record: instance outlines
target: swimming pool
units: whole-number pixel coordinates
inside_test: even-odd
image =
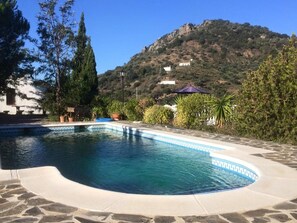
[[[19,169],[46,166],[56,166],[64,177],[82,184],[101,189],[134,194],[175,195],[183,195],[227,190],[246,186],[254,182],[257,177],[255,173],[242,165],[219,158],[212,157],[209,152],[223,149],[214,146],[196,143],[163,135],[137,131],[129,128],[109,128],[102,126],[81,126],[77,128],[67,127],[21,129],[14,132],[18,135],[12,136],[12,132],[0,138],[2,169]]]
[[[49,166],[12,170],[6,170],[0,169],[0,181],[15,180],[20,180],[21,184],[29,191],[52,201],[87,210],[95,211],[153,216],[159,215],[168,216],[212,215],[213,214],[239,212],[264,208],[297,198],[297,174],[296,170],[252,154],[263,154],[271,151],[251,146],[205,138],[191,136],[187,134],[177,134],[170,130],[163,131],[119,122],[106,123],[82,122],[84,123],[62,124],[0,126],[0,136],[18,135],[45,134],[52,131],[65,132],[74,132],[86,129],[90,131],[98,129],[112,129],[124,134],[132,134],[171,144],[176,144],[196,150],[207,152],[212,159],[213,165],[244,175],[254,180],[252,184],[232,190],[222,190],[217,192],[182,195],[153,195],[122,193],[90,187],[65,178],[57,168]],[[286,190],[283,189],[286,184]]]

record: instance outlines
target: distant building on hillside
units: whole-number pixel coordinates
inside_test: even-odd
[[[172,80],[165,80],[161,81],[157,84],[164,85],[175,85],[176,83],[176,81]]]
[[[190,66],[192,61],[194,60],[192,58],[189,62],[185,62],[179,63],[179,66]]]
[[[29,77],[23,77],[18,80],[17,86],[8,86],[10,87],[5,95],[0,96],[0,112],[10,114],[44,114],[38,101],[42,98],[43,94],[42,89],[37,87],[33,85],[33,80]]]
[[[184,63],[179,63],[179,66],[190,66],[192,64],[189,62],[182,62]]]
[[[163,69],[167,72],[171,72],[172,70],[171,66],[166,66],[168,67],[163,67]]]

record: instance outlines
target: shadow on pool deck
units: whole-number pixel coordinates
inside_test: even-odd
[[[47,115],[12,115],[0,113],[0,125],[15,124],[28,124],[39,123],[43,123],[47,122]]]

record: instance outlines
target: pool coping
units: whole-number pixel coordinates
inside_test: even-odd
[[[138,195],[121,193],[97,189],[82,185],[64,178],[55,167],[44,167],[16,170],[0,170],[0,180],[20,179],[23,186],[30,191],[45,198],[53,201],[80,208],[95,211],[119,213],[130,214],[180,216],[191,215],[204,215],[217,214],[229,212],[238,212],[252,210],[271,206],[297,197],[297,171],[282,164],[251,155],[250,154],[272,152],[265,150],[252,147],[202,138],[189,136],[166,132],[166,135],[170,135],[173,137],[181,137],[204,142],[211,144],[220,146],[224,144],[225,150],[211,152],[213,156],[234,161],[242,160],[238,162],[256,171],[260,178],[254,183],[246,187],[233,190],[205,194],[183,195]],[[90,122],[90,123],[63,124],[63,126],[71,125],[103,125],[99,123]],[[164,132],[141,127],[142,131],[153,132],[157,134],[163,134]],[[128,126],[118,123],[108,123],[108,125],[123,127]],[[40,125],[43,126],[62,126],[55,124],[53,125]]]

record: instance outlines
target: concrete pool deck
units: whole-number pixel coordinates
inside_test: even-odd
[[[223,143],[217,140],[224,140],[225,150],[213,152],[215,156],[231,157],[238,160],[242,163],[257,171],[260,176],[259,180],[252,184],[246,187],[234,190],[205,194],[168,196],[133,195],[100,190],[84,186],[68,180],[61,176],[55,168],[49,167],[37,168],[13,171],[0,170],[0,181],[7,180],[18,179],[23,187],[42,198],[67,205],[100,213],[118,213],[116,214],[110,214],[112,219],[100,222],[115,222],[118,220],[125,222],[122,218],[130,219],[126,216],[148,216],[143,219],[152,219],[149,222],[157,216],[172,216],[173,221],[162,221],[165,222],[172,222],[176,221],[185,222],[195,222],[188,217],[208,216],[210,222],[249,222],[249,217],[257,218],[258,222],[270,222],[263,220],[281,218],[290,220],[294,220],[297,214],[297,206],[295,198],[297,198],[297,173],[296,169],[262,158],[271,156],[271,150],[279,150],[276,154],[272,153],[272,157],[278,159],[282,157],[285,150],[290,154],[295,154],[296,160],[296,147],[271,143],[250,140],[252,146],[242,145],[247,143],[248,139],[244,139],[232,137],[233,141],[227,136],[210,134],[210,136],[206,137],[198,135],[198,140],[220,145]],[[207,134],[196,131],[160,128],[175,137],[176,131],[180,131],[186,138],[192,138],[192,134]],[[287,159],[282,159],[284,163],[293,165],[297,162],[291,162]],[[133,126],[144,130],[146,126],[133,124]],[[154,127],[154,131],[158,133],[160,127]],[[240,221],[237,219],[246,219],[246,221]],[[258,211],[252,212],[249,211],[258,209]],[[210,221],[215,218],[219,221]],[[121,217],[118,214],[126,214]],[[201,219],[207,219],[207,217],[201,217]],[[147,222],[145,221],[133,221],[136,222]],[[89,216],[90,220],[95,219]],[[77,220],[72,222],[81,222]],[[266,216],[267,214],[273,217]],[[263,221],[259,220],[261,217]]]

